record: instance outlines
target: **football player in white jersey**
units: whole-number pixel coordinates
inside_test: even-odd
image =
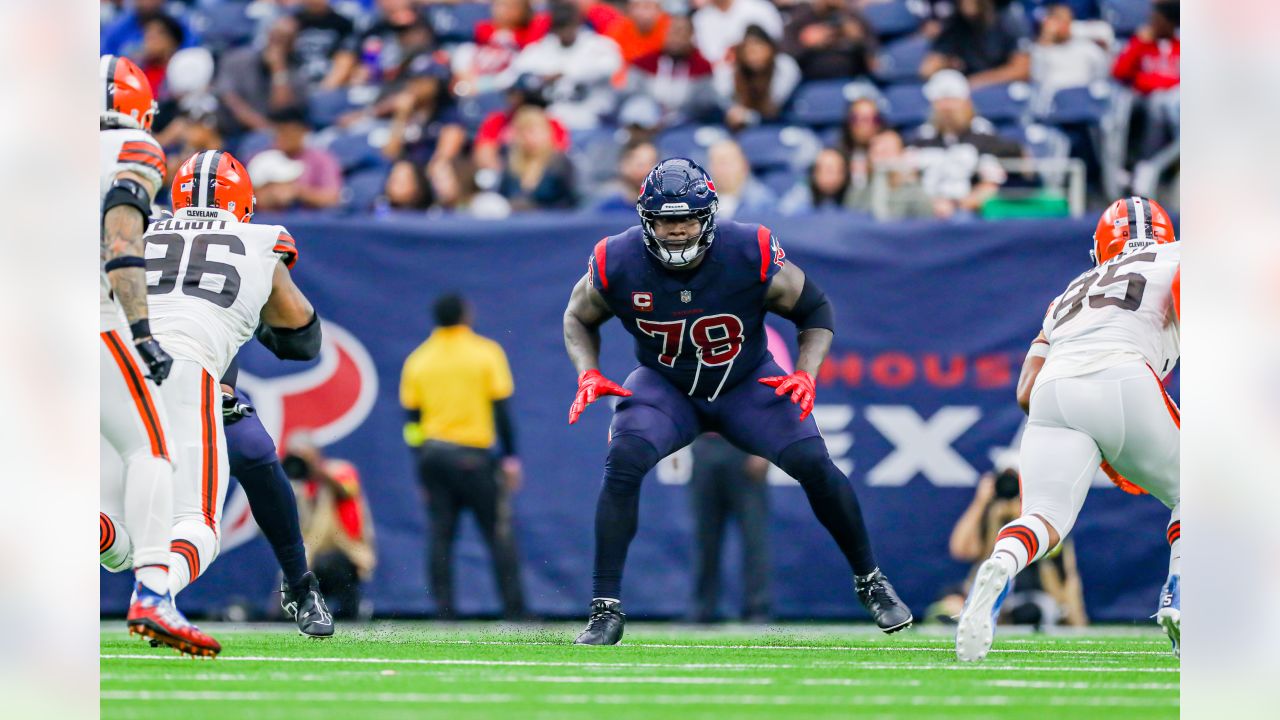
[[[319,351],[321,335],[317,314],[289,275],[298,253],[293,239],[282,226],[249,224],[254,210],[253,186],[245,167],[229,153],[214,150],[197,153],[182,164],[172,182],[173,216],[152,223],[145,235],[149,299],[154,335],[173,356],[172,372],[159,392],[170,421],[169,445],[176,464],[169,588],[174,597],[213,562],[219,551],[220,522],[229,470],[222,416],[221,378],[241,346],[255,335],[279,356],[314,357]]]
[[[957,628],[956,653],[962,661],[983,659],[992,645],[996,618],[1015,575],[1051,550],[1071,531],[1100,462],[1121,488],[1154,496],[1172,510],[1166,537],[1170,546],[1169,576],[1161,593],[1156,619],[1169,635],[1176,655],[1180,644],[1180,506],[1179,411],[1161,384],[1179,360],[1180,250],[1169,216],[1155,201],[1131,196],[1114,202],[1100,218],[1094,237],[1094,268],[1076,278],[1049,306],[1041,333],[1032,344],[1018,384],[1018,402],[1030,414],[1021,443],[1022,516],[1001,528],[990,558],[979,567]]]
[[[101,106],[100,115],[100,190],[102,209],[100,304],[100,434],[120,458],[123,472],[102,480],[100,522],[100,562],[113,573],[132,568],[137,582],[126,620],[129,630],[189,654],[216,655],[221,646],[184,618],[171,603],[168,574],[173,503],[173,471],[169,429],[163,404],[155,402],[161,383],[167,379],[173,362],[150,329],[142,237],[154,195],[164,183],[165,161],[163,150],[148,132],[156,108],[149,82],[139,68],[127,58],[100,57]]]

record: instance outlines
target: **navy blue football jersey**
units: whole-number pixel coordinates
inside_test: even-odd
[[[729,222],[718,224],[714,241],[698,267],[687,273],[666,268],[645,248],[640,225],[599,241],[589,261],[589,280],[635,340],[635,354],[640,364],[655,370],[688,395],[712,400],[751,374],[754,369],[770,357],[764,328],[766,292],[772,277],[784,267],[786,255],[768,228],[761,225]]]

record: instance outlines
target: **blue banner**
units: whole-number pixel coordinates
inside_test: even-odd
[[[358,466],[375,522],[379,565],[365,592],[380,615],[430,613],[434,607],[426,589],[425,509],[410,451],[402,443],[398,382],[402,361],[431,330],[430,305],[444,291],[461,291],[475,306],[477,331],[498,341],[508,354],[517,385],[513,405],[527,475],[515,502],[517,532],[529,609],[547,616],[581,616],[590,595],[594,511],[610,416],[607,404],[593,405],[573,428],[565,420],[577,384],[561,340],[561,315],[595,241],[634,222],[634,215],[536,215],[502,222],[411,218],[262,217],[288,226],[301,249],[295,277],[326,321],[326,350],[315,364],[282,363],[255,344],[243,353],[244,382],[273,434],[308,428],[337,456]],[[780,239],[790,259],[821,283],[836,307],[837,331],[832,353],[819,378],[817,418],[834,456],[855,482],[882,566],[918,613],[969,568],[948,558],[948,535],[996,452],[1015,445],[1024,417],[1012,397],[1020,363],[1049,303],[1085,265],[1093,223],[1064,220],[877,224],[830,215],[801,218],[761,218]],[[1089,616],[1096,620],[1138,620],[1150,615],[1166,570],[1165,509],[1153,498],[1129,496],[1105,484],[1095,487],[1074,531]],[[773,587],[779,617],[847,618],[864,616],[852,592],[848,567],[810,510],[800,487],[776,471],[771,478]],[[693,525],[686,487],[687,463],[666,462],[642,490],[640,529],[629,554],[624,589],[629,614],[681,617],[690,606]],[[215,611],[237,598],[259,607],[268,603],[279,573],[265,541],[256,536],[241,493],[233,489],[224,518],[224,554],[180,599],[189,612]],[[458,608],[461,613],[497,613],[498,605],[486,549],[468,520],[456,549]],[[603,370],[619,382],[634,365],[629,337],[613,322],[604,331]],[[102,610],[122,613],[128,597],[128,578],[103,574]],[[741,574],[731,551],[723,605],[736,608]],[[792,328],[780,318],[773,325],[795,349]]]

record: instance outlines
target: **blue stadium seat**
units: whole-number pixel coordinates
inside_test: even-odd
[[[971,95],[977,114],[997,124],[1020,120],[1026,116],[1032,93],[1029,85],[1023,82],[1015,82],[984,87],[974,90]]]
[[[1028,17],[1034,20],[1037,26],[1043,19],[1045,6],[1053,4],[1065,4],[1071,7],[1075,19],[1080,20],[1097,19],[1099,15],[1099,0],[1021,0],[1021,4],[1025,9]]]
[[[329,151],[334,154],[342,168],[344,174],[349,174],[371,168],[380,168],[387,163],[380,150],[371,144],[368,131],[363,131],[339,135],[332,140],[328,146]]]
[[[788,193],[805,174],[788,168],[778,168],[758,175],[758,179],[766,186],[770,188],[777,196],[782,197]]]
[[[1147,22],[1151,13],[1151,0],[1100,0],[1102,19],[1112,26],[1118,38],[1126,38],[1132,36],[1138,28]]]
[[[490,17],[490,5],[486,3],[467,3],[451,4],[435,3],[428,6],[427,15],[439,42],[444,43],[455,43],[471,41],[474,35],[474,28],[477,23]]]
[[[386,168],[375,168],[362,171],[349,176],[344,179],[343,198],[343,208],[354,211],[367,211],[373,208],[377,200],[383,193],[388,172]]]
[[[882,38],[901,35],[915,31],[922,22],[922,18],[914,13],[910,8],[907,0],[887,0],[889,1],[867,4],[862,7],[862,12],[877,35]]]
[[[803,84],[795,92],[783,120],[789,124],[819,127],[838,125],[844,122],[849,103],[859,98],[869,96],[879,98],[879,91],[872,85],[864,81],[854,81],[839,79],[815,81]]]
[[[705,166],[707,161],[707,150],[712,144],[729,136],[726,130],[720,126],[683,125],[663,131],[655,140],[661,157],[687,157]]]
[[[244,2],[227,2],[219,5],[216,9],[210,8],[190,15],[191,28],[200,35],[200,44],[216,54],[233,47],[247,44],[252,40],[256,25],[254,20],[248,17],[247,10],[250,3]]]
[[[274,130],[267,129],[247,133],[240,138],[235,147],[234,153],[237,158],[247,164],[252,157],[258,153],[268,149],[273,145],[274,137]]]
[[[923,94],[923,84],[897,85],[886,88],[884,114],[886,124],[899,128],[910,127],[924,123],[930,113],[930,104]]]
[[[884,83],[899,83],[916,82],[920,80],[919,69],[931,45],[931,41],[923,37],[912,36],[893,41],[884,46],[878,56],[878,66],[875,73],[876,79]]]
[[[1059,129],[1045,125],[1035,123],[1027,125],[1006,126],[999,129],[999,135],[1017,141],[1029,152],[1030,156],[1036,159],[1067,159],[1070,155],[1071,144],[1069,137]]]
[[[819,137],[824,147],[833,147],[838,146],[842,138],[842,127],[837,126],[824,129],[820,134]]]
[[[498,91],[475,95],[464,96],[458,99],[458,111],[464,126],[473,133],[491,112],[504,109],[507,105],[506,93]]]
[[[308,102],[308,116],[314,127],[321,128],[328,127],[334,124],[341,115],[358,107],[349,97],[349,92],[345,87],[331,90],[318,90],[312,93]]]
[[[753,170],[758,173],[781,168],[800,170],[810,165],[821,147],[820,140],[812,130],[799,126],[781,126],[771,125],[748,128],[739,133],[736,138]]]
[[[1111,91],[1110,86],[1105,83],[1097,83],[1088,86],[1065,88],[1057,91],[1050,100],[1047,109],[1038,117],[1042,122],[1053,125],[1098,124],[1104,118],[1110,109]]]

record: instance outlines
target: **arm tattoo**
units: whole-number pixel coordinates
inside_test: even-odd
[[[104,262],[117,257],[128,255],[142,256],[144,251],[142,236],[145,229],[144,224],[136,209],[121,206],[112,208],[105,216],[102,238],[102,258]],[[113,271],[108,277],[114,293],[130,324],[148,317],[146,277],[145,268],[128,267]]]

